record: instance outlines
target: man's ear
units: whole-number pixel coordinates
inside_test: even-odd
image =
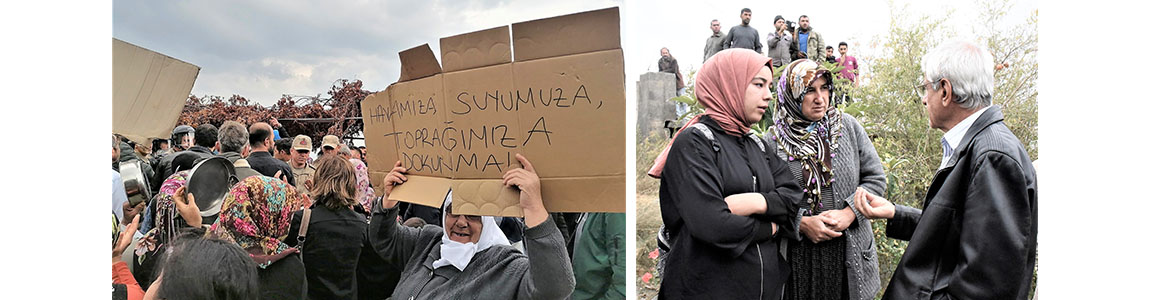
[[[216,141],[215,145],[212,148],[212,150],[217,151],[217,152],[221,150],[220,149],[221,145],[219,141]]]
[[[947,107],[952,104],[954,99],[954,95],[952,91],[952,86],[949,79],[944,78],[940,80],[941,102],[942,107]]]

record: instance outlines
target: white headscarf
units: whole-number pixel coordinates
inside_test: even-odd
[[[446,208],[451,205],[452,199],[452,193],[450,189],[446,196],[441,212],[443,215],[443,235],[440,247],[440,258],[433,263],[433,268],[437,268],[448,265],[451,265],[462,271],[464,270],[476,253],[483,251],[495,245],[510,245],[509,241],[496,222],[496,217],[486,216],[481,217],[482,228],[480,233],[480,237],[478,242],[461,243],[453,241],[449,238],[446,226],[446,219],[447,217]]]

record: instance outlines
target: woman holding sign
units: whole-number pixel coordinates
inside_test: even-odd
[[[772,95],[769,88],[773,77],[769,58],[747,49],[729,49],[717,53],[702,66],[696,77],[697,100],[707,109],[684,127],[657,159],[648,175],[661,178],[660,202],[663,221],[672,238],[670,254],[666,256],[659,299],[781,299],[781,287],[788,279],[789,267],[779,252],[778,238],[797,238],[797,202],[801,196],[801,190],[786,164],[751,131],[750,127],[762,119]]]
[[[540,179],[528,160],[517,153],[516,158],[524,168],[510,170],[503,175],[504,185],[515,186],[520,189],[520,205],[524,213],[526,226],[524,237],[527,255],[512,247],[496,222],[496,217],[454,214],[451,209],[451,192],[443,204],[443,227],[428,225],[421,228],[410,228],[396,222],[398,212],[397,201],[384,198],[375,207],[368,232],[376,251],[393,265],[402,266],[402,276],[391,298],[400,299],[566,299],[574,289],[574,280],[565,244],[560,232],[545,209],[541,198]],[[395,185],[406,183],[405,170],[400,161],[384,179],[384,195],[388,195]]]

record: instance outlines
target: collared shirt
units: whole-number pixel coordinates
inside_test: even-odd
[[[987,106],[970,115],[950,130],[945,133],[941,139],[941,143],[943,147],[943,157],[940,164],[939,169],[943,168],[957,149],[958,145],[962,140],[968,130],[975,121],[991,106]]]

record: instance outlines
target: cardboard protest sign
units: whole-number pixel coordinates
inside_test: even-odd
[[[398,160],[408,169],[408,182],[393,189],[391,199],[439,207],[448,189],[453,189],[453,212],[461,214],[520,216],[518,189],[504,186],[501,176],[509,170],[522,167],[515,157],[519,152],[531,161],[541,179],[542,196],[549,212],[623,212],[625,207],[625,103],[624,68],[620,41],[618,8],[611,8],[519,23],[505,26],[440,39],[441,69],[426,45],[400,52],[403,76],[385,90],[371,95],[362,102],[369,166],[377,186]]]
[[[150,138],[170,138],[170,134],[180,114],[201,67],[113,38],[112,61],[112,126],[113,132],[122,134],[137,142],[146,142]]]

